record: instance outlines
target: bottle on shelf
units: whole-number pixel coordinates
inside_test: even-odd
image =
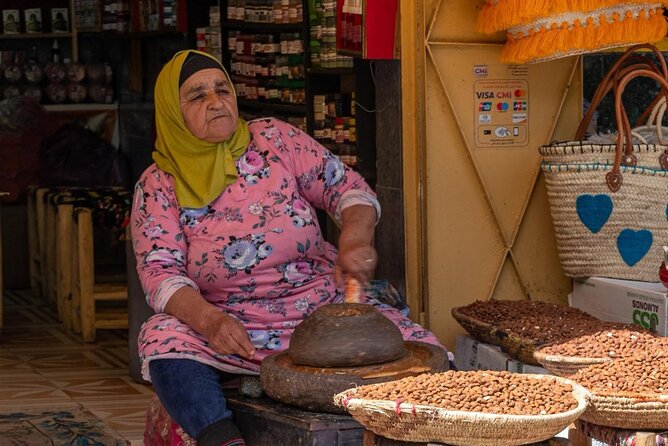
[[[38,84],[43,80],[43,71],[39,64],[37,53],[37,47],[33,46],[31,55],[26,64],[25,69],[25,75],[27,82],[33,85]],[[40,91],[39,88],[35,89],[31,89],[31,94],[30,95],[34,97],[37,96],[36,91]]]
[[[52,45],[51,54],[51,58],[53,63],[59,63],[61,60],[61,55],[59,46],[57,38],[56,40],[55,38]]]

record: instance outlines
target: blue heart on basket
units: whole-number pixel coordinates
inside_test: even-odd
[[[576,209],[579,217],[583,224],[593,233],[597,233],[607,222],[613,210],[613,203],[611,199],[608,195],[603,194],[601,195],[579,195],[576,201]]]
[[[623,229],[620,233],[617,239],[617,246],[622,258],[626,264],[632,267],[642,259],[647,253],[651,247],[653,242],[653,236],[651,232],[647,230],[642,230],[636,231],[629,229]]]

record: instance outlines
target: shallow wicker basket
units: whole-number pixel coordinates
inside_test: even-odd
[[[540,365],[534,357],[534,352],[539,346],[532,339],[518,336],[500,329],[491,324],[469,316],[462,313],[459,307],[454,307],[451,312],[455,320],[469,333],[475,338],[491,344],[498,345],[506,352],[520,361],[527,364]]]
[[[540,350],[534,351],[534,358],[540,365],[556,375],[563,377],[569,377],[581,369],[592,365],[611,361],[611,358],[589,358],[547,354]]]
[[[587,409],[580,417],[584,420],[593,424],[623,429],[640,430],[665,430],[668,426],[668,394],[642,395],[638,394],[626,396],[603,396],[590,393]]]
[[[411,442],[435,442],[458,446],[512,446],[538,442],[551,438],[579,418],[586,408],[589,392],[583,387],[573,382],[560,377],[541,375],[525,375],[539,379],[564,382],[571,385],[578,405],[575,409],[560,414],[550,415],[505,415],[475,412],[452,411],[433,406],[417,405],[386,400],[372,400],[356,398],[357,388],[350,389],[336,395],[333,399],[337,405],[345,407],[352,416],[367,429],[386,438]]]

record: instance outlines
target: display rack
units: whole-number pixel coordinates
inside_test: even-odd
[[[298,87],[303,85],[303,100],[299,94],[297,103],[286,103],[275,97],[270,101],[262,98],[246,97],[245,91],[236,90],[240,97],[238,103],[242,116],[257,117],[260,113],[269,114],[288,121],[301,127],[338,155],[342,156],[343,161],[352,166],[356,165],[356,150],[354,145],[343,154],[336,151],[341,145],[332,140],[329,144],[317,129],[316,110],[313,103],[317,96],[321,99],[326,95],[351,95],[355,90],[355,77],[353,67],[331,67],[313,66],[312,59],[311,36],[312,30],[309,18],[313,16],[313,11],[308,11],[311,3],[307,0],[300,0],[302,11],[302,20],[296,23],[277,23],[269,22],[270,17],[264,17],[262,23],[250,22],[230,17],[230,11],[240,4],[237,0],[220,0],[222,51],[223,61],[234,82],[242,82],[237,75],[239,70],[233,67],[233,61],[241,60],[252,65],[253,56],[234,57],[229,45],[232,38],[239,32],[261,36],[273,36],[273,44],[279,43],[281,35],[298,34],[303,51],[296,57],[300,59],[299,67],[290,65],[290,77]],[[296,80],[291,77],[294,73],[300,74]],[[352,97],[347,103],[353,103]]]
[[[30,7],[41,8],[43,14],[42,19],[43,24],[46,20],[44,13],[48,12],[51,7],[67,7],[69,19],[69,32],[48,32],[30,33],[26,32],[22,29],[20,33],[14,34],[6,33],[3,27],[3,32],[0,36],[0,40],[16,40],[39,39],[68,39],[71,46],[71,58],[74,63],[78,61],[78,34],[75,19],[75,7],[74,0],[45,0],[45,1],[33,3]],[[17,2],[13,2],[10,0],[0,0],[0,10],[11,9],[18,9],[21,15],[26,8],[24,5],[17,6]]]

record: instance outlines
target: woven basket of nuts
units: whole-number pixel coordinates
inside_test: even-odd
[[[534,351],[541,346],[559,339],[569,338],[578,335],[600,321],[592,316],[577,309],[561,305],[538,301],[516,301],[490,300],[488,301],[477,301],[466,306],[453,308],[452,314],[456,321],[475,338],[485,342],[501,346],[503,350],[520,361],[528,364],[541,365],[534,357]]]
[[[583,369],[572,375],[572,380],[587,388],[590,393],[588,406],[581,418],[589,423],[623,429],[642,430],[664,430],[668,425],[668,351],[657,351],[655,352],[643,352],[633,357],[619,358],[604,364],[598,364]]]
[[[555,342],[537,349],[534,353],[535,359],[544,367],[558,376],[569,377],[579,370],[595,364],[606,363],[614,359],[632,356],[644,351],[651,351],[664,348],[666,340],[648,331],[633,325],[629,325],[608,323],[607,328],[593,327],[590,333],[580,335],[573,338]]]
[[[412,442],[433,442],[464,446],[506,446],[519,445],[542,441],[553,437],[578,418],[586,410],[588,393],[585,388],[567,379],[546,375],[524,375],[505,372],[483,371],[464,372],[449,371],[444,373],[426,374],[385,383],[362,386],[344,391],[334,397],[335,403],[344,408],[367,429],[386,438]]]

